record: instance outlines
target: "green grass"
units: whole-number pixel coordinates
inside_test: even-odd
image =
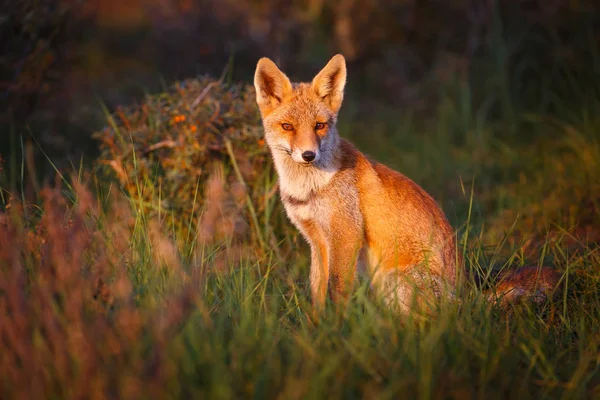
[[[29,292],[22,297],[28,304],[18,313],[8,279],[0,286],[2,323],[3,373],[12,372],[19,379],[3,384],[3,398],[39,390],[51,398],[69,398],[83,392],[101,397],[298,398],[592,398],[600,394],[599,324],[600,302],[598,289],[600,256],[596,245],[569,236],[577,224],[564,224],[564,214],[592,217],[592,229],[597,229],[598,215],[587,216],[577,189],[598,190],[590,186],[597,182],[599,145],[592,135],[592,122],[582,119],[580,124],[535,124],[534,128],[554,138],[538,140],[542,149],[495,140],[494,127],[486,125],[466,131],[459,147],[440,130],[421,130],[400,117],[401,130],[346,121],[340,126],[365,149],[417,180],[443,201],[444,207],[463,235],[468,267],[488,272],[491,267],[513,268],[528,262],[549,264],[566,273],[568,291],[553,302],[534,310],[524,306],[507,311],[488,306],[477,288],[467,287],[461,305],[441,303],[435,316],[427,321],[391,314],[370,294],[365,282],[359,283],[348,309],[341,312],[330,305],[316,324],[312,316],[307,285],[309,251],[297,236],[286,240],[299,241],[293,255],[279,260],[271,250],[259,258],[249,253],[217,272],[213,262],[230,244],[198,249],[194,258],[181,251],[174,259],[164,258],[166,245],[176,249],[176,238],[152,231],[150,218],[135,212],[136,198],[124,209],[97,208],[91,193],[82,189],[70,195],[75,201],[58,206],[49,201],[42,209],[53,214],[44,234],[46,244],[65,253],[47,255],[51,261],[37,261],[24,246],[18,258],[26,275],[11,268],[9,255],[2,253],[2,274],[13,283],[26,276],[30,277],[16,286]],[[88,299],[79,290],[98,274],[105,279],[115,300]],[[529,217],[546,228],[521,233],[517,241],[509,239]],[[524,254],[522,241],[534,236],[540,242],[530,254]],[[78,239],[90,232],[102,236],[91,247]],[[537,207],[560,189],[555,208]],[[82,331],[85,351],[75,349],[82,344],[72,341],[72,330]],[[78,230],[50,228],[73,218]],[[80,296],[81,308],[69,310],[71,296]],[[123,236],[113,227],[130,217]],[[130,290],[118,296],[118,283],[129,282]],[[21,318],[29,319],[27,327],[9,327]],[[62,350],[72,355],[66,361],[54,362]],[[520,219],[502,218],[506,210],[522,215]],[[109,195],[99,194],[98,203],[110,205]],[[113,354],[107,336],[115,338],[117,351]],[[41,306],[42,298],[55,303],[50,309]],[[180,251],[192,244],[179,237]],[[90,304],[101,303],[101,311],[89,311]],[[31,359],[19,346],[32,346]],[[65,267],[79,276],[56,273]],[[443,110],[436,124],[445,124]],[[369,139],[358,137],[370,128]],[[129,213],[128,218],[117,217],[116,212]],[[53,332],[48,328],[54,324],[62,327]],[[59,278],[47,278],[53,269]]]

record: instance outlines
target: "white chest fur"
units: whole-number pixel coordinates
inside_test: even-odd
[[[327,185],[336,173],[336,169],[318,169],[313,167],[295,166],[287,167],[277,168],[279,176],[279,182],[282,192],[300,201],[304,201],[319,191]]]
[[[318,222],[321,227],[326,227],[328,224],[331,208],[326,199],[312,199],[302,203],[292,203],[288,201],[284,201],[284,204],[288,217],[297,225],[299,221],[312,220]]]

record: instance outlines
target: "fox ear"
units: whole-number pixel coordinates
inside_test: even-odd
[[[320,97],[330,106],[333,111],[337,113],[342,105],[343,97],[343,93],[346,81],[346,67],[345,58],[340,54],[336,54],[327,64],[315,77],[312,82],[311,86],[315,93]]]
[[[267,114],[280,104],[288,96],[292,93],[292,86],[290,81],[286,75],[277,67],[275,63],[268,58],[264,57],[259,60],[257,66],[254,78],[254,84],[256,91],[256,99],[260,110],[263,115]]]

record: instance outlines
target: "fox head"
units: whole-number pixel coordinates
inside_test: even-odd
[[[337,116],[343,101],[343,92],[346,80],[346,66],[344,57],[338,53],[328,63],[314,78],[311,83],[302,83],[292,84],[286,75],[268,58],[259,59],[254,78],[257,103],[262,117],[266,141],[276,161],[280,160],[289,161],[308,167],[323,167],[331,163],[339,141],[336,126]]]

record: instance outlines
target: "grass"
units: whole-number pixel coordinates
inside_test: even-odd
[[[275,183],[270,169],[231,200],[223,196],[243,173],[212,169],[201,189],[195,181],[190,187],[201,218],[190,235],[191,224],[172,224],[161,185],[151,180],[129,182],[145,197],[126,196],[117,184],[81,170],[67,184],[42,189],[40,206],[22,203],[17,195],[6,201],[0,220],[0,398],[447,398],[597,398],[600,394],[600,290],[600,184],[600,143],[597,138],[600,120],[593,112],[600,101],[560,113],[517,113],[488,119],[485,108],[472,107],[470,88],[463,86],[443,94],[438,107],[424,120],[408,109],[401,114],[383,107],[366,119],[350,101],[340,120],[340,131],[365,151],[417,181],[438,199],[458,232],[467,269],[487,277],[496,269],[547,264],[562,272],[566,290],[552,301],[535,308],[527,304],[501,309],[486,302],[479,286],[466,284],[460,305],[442,301],[434,317],[427,320],[393,315],[369,292],[367,282],[359,282],[347,310],[337,310],[330,303],[318,321],[312,317],[307,283],[309,248],[283,218],[280,206],[272,194]],[[245,208],[255,211],[241,241],[232,236],[239,216]],[[230,145],[226,154],[236,168],[236,155]],[[256,241],[273,236],[267,243]]]

